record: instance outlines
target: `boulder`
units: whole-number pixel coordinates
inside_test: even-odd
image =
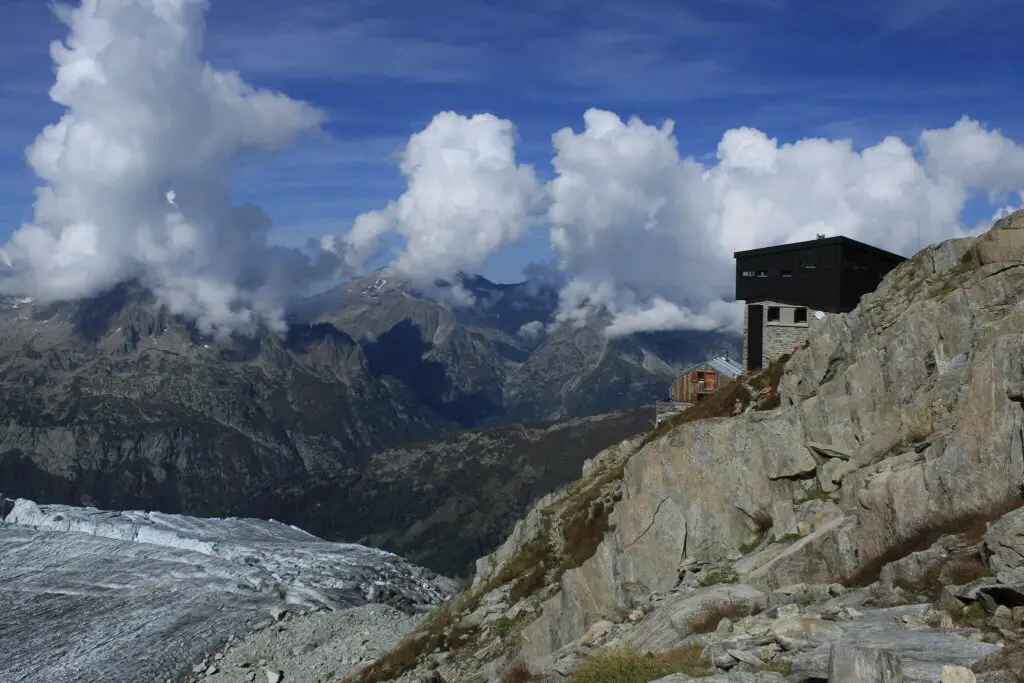
[[[836,642],[846,646],[871,650],[888,650],[900,658],[906,679],[912,681],[938,681],[943,667],[947,665],[971,667],[1000,649],[995,645],[970,639],[970,631],[939,631],[907,630],[897,625],[904,622],[904,617],[924,614],[929,605],[912,605],[903,607],[881,609],[864,607],[857,618],[835,623],[843,630]],[[826,643],[807,651],[797,652],[792,661],[793,673],[810,678],[824,678],[828,676],[832,644]]]
[[[940,683],[976,683],[976,676],[971,670],[965,667],[955,666],[944,666],[941,675]]]
[[[711,632],[727,616],[733,619],[762,611],[767,605],[767,596],[761,591],[745,584],[715,586],[698,589],[691,593],[675,597],[650,614],[623,638],[627,647],[643,651],[665,651],[674,648],[685,638],[699,632]]]
[[[1024,212],[1018,211],[997,221],[992,228],[977,239],[971,251],[980,265],[1013,262],[1019,263],[1024,257]]]
[[[853,646],[841,643],[831,645],[828,675],[828,683],[902,683],[904,679],[902,663],[897,656],[886,650]]]
[[[1003,516],[989,525],[983,541],[985,552],[988,556],[988,561],[994,573],[1005,572],[1012,570],[1024,568],[1024,508],[1020,508]]]
[[[842,636],[843,630],[840,626],[833,622],[813,617],[782,617],[773,621],[770,628],[772,633],[777,640],[800,640],[813,643],[830,642],[835,640]]]
[[[601,642],[614,628],[614,624],[606,620],[600,620],[591,626],[581,641],[585,645],[593,646]]]

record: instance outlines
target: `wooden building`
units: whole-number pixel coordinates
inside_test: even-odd
[[[849,238],[839,236],[738,252],[734,254],[736,261],[736,299],[746,302],[745,312],[742,368],[753,370],[766,366],[804,341],[810,329],[827,314],[848,312],[854,309],[864,294],[874,291],[886,274],[906,258]]]
[[[742,367],[726,357],[718,357],[692,366],[683,371],[672,384],[669,393],[671,401],[679,403],[692,404],[698,403],[703,397],[742,374]]]

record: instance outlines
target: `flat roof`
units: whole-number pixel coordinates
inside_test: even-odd
[[[834,236],[825,238],[765,247],[754,249],[734,252],[735,259],[753,256],[765,255],[803,250],[815,247],[840,245],[871,253],[877,256],[896,262],[906,261],[905,257],[844,236]]]

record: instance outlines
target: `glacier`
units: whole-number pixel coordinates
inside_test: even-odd
[[[457,590],[456,582],[414,565],[392,553],[359,545],[325,541],[302,530],[273,521],[235,518],[212,519],[139,511],[109,511],[60,505],[42,505],[24,499],[0,501],[0,555],[0,682],[59,683],[161,681],[179,678],[189,665],[233,636],[240,637],[268,618],[270,608],[284,603],[294,610],[334,610],[374,602],[388,604],[410,613],[424,612]]]

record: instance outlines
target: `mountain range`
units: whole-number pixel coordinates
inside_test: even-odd
[[[375,540],[453,572],[507,533],[507,524],[543,492],[576,476],[585,456],[645,428],[649,416],[627,409],[660,399],[682,365],[735,346],[735,338],[711,333],[674,332],[606,339],[599,320],[532,336],[517,334],[525,323],[550,320],[557,306],[557,291],[534,283],[496,284],[476,276],[460,280],[476,301],[471,306],[453,309],[417,293],[409,282],[376,273],[314,296],[294,307],[286,336],[262,330],[256,336],[219,339],[202,334],[190,320],[169,313],[146,288],[133,281],[86,300],[45,304],[14,297],[0,302],[0,491],[45,502],[204,515],[275,515],[333,538]],[[428,552],[430,534],[407,534],[410,516],[430,517],[421,500],[424,489],[438,490],[437,504],[488,506],[480,496],[512,480],[523,483],[479,528],[465,553],[446,556]],[[524,457],[494,458],[493,454],[545,441],[539,434],[572,433],[573,438]],[[474,488],[478,482],[451,483],[485,460],[495,487]],[[391,462],[409,459],[427,464],[386,480]],[[333,513],[312,521],[308,511],[327,500]],[[572,421],[580,416],[628,410],[599,420]],[[451,441],[460,430],[488,430]],[[507,426],[527,421],[546,421],[543,425]]]

